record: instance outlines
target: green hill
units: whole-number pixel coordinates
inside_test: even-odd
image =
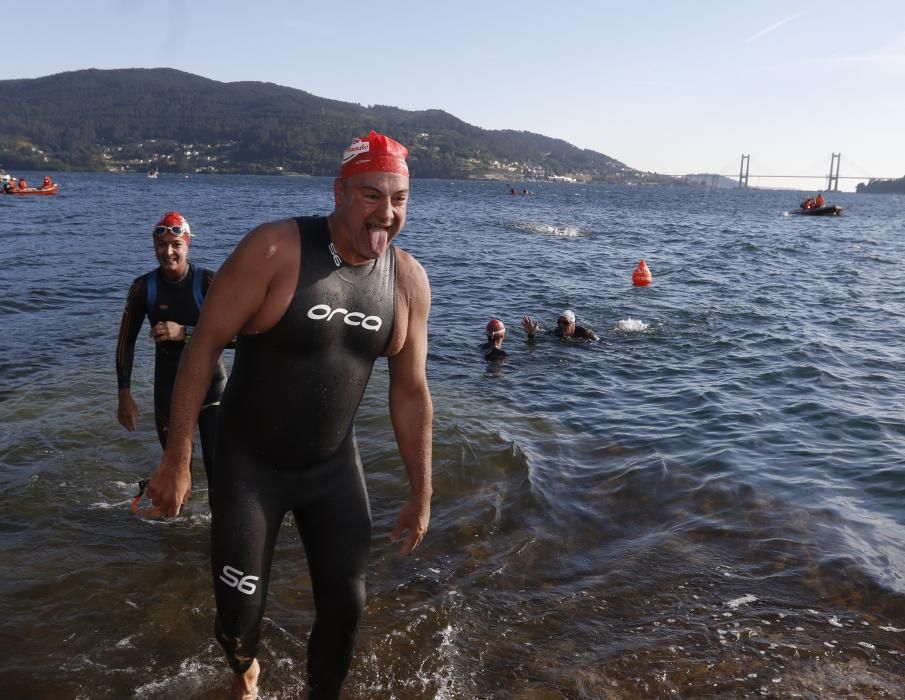
[[[390,134],[409,147],[411,171],[414,177],[519,179],[556,177],[613,182],[672,182],[673,178],[639,172],[605,155],[538,134],[506,130],[486,130],[468,124],[441,110],[409,111],[382,105],[365,106],[321,98],[300,90],[259,82],[223,83],[172,69],[81,70],[34,79],[0,81],[0,165],[8,170],[148,170],[188,172],[294,173],[313,175],[335,175],[340,153],[354,135],[364,135],[371,129]]]

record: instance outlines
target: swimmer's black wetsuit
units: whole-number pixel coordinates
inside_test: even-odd
[[[116,352],[116,367],[119,389],[130,387],[136,339],[146,316],[152,326],[160,321],[169,321],[192,327],[196,324],[200,313],[200,302],[206,294],[215,273],[189,264],[185,277],[178,282],[170,281],[157,269],[135,279],[130,288],[120,327]],[[180,357],[185,345],[185,341],[166,341],[155,344],[154,396],[155,422],[161,447],[165,447],[168,431],[171,397]],[[221,359],[216,367],[198,419],[204,466],[210,487],[212,472],[217,413],[226,381],[226,371]]]
[[[544,330],[539,334],[534,336],[528,336],[529,341],[536,339],[540,335],[556,338],[566,341],[583,339],[594,340],[598,339],[596,333],[590,329],[577,324],[571,337],[566,337],[559,334],[556,329]]]
[[[246,671],[256,655],[275,542],[285,512],[292,511],[306,551],[317,613],[308,643],[308,671],[311,697],[336,697],[349,667],[361,612],[365,603],[365,573],[371,533],[371,515],[352,423],[377,357],[384,352],[391,337],[395,316],[396,260],[393,246],[379,259],[362,266],[345,266],[331,254],[329,229],[326,218],[299,218],[300,270],[296,291],[284,316],[268,331],[238,338],[232,373],[223,400],[216,453],[218,471],[212,497],[212,567],[217,605],[216,634],[237,674]]]
[[[486,342],[481,347],[481,349],[484,353],[485,360],[490,361],[498,361],[506,358],[508,353],[501,348],[496,347],[490,342]]]
[[[579,325],[577,324],[571,337],[573,339],[596,339],[596,334],[592,330]]]

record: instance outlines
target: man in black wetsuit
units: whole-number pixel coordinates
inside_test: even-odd
[[[359,619],[365,603],[365,570],[371,535],[370,511],[352,423],[377,356],[387,356],[390,374],[389,407],[400,455],[410,481],[410,496],[399,517],[392,539],[406,535],[400,551],[410,553],[424,538],[430,515],[432,406],[426,378],[427,330],[431,294],[427,274],[413,257],[390,243],[404,226],[409,189],[405,147],[375,131],[347,147],[333,190],[335,209],[327,218],[301,218],[263,224],[246,236],[218,272],[191,344],[187,347],[175,386],[170,438],[163,459],[147,490],[154,504],[164,515],[175,516],[189,493],[190,427],[202,402],[206,381],[222,344],[238,333],[235,362],[223,401],[217,447],[217,472],[212,495],[212,568],[217,604],[216,634],[235,673],[234,697],[254,697],[259,667],[256,657],[275,541],[285,513],[292,510],[305,548],[317,612],[308,647],[308,683],[311,698],[336,698],[350,666]]]
[[[155,422],[160,445],[165,448],[167,443],[171,397],[180,357],[191,337],[199,316],[202,303],[213,277],[213,272],[196,266],[188,261],[189,246],[192,236],[188,222],[177,212],[168,212],[156,223],[153,233],[153,244],[159,267],[135,279],[130,287],[120,326],[116,351],[116,367],[118,383],[118,422],[130,432],[136,431],[138,410],[130,389],[136,339],[146,316],[151,326],[150,335],[155,344],[154,397]],[[225,365],[218,359],[214,366],[198,419],[204,467],[209,483],[212,476],[213,454],[217,413],[226,380]]]
[[[582,339],[593,340],[599,339],[596,333],[589,328],[582,326],[576,324],[576,317],[574,311],[567,309],[559,314],[555,331],[555,335],[561,339],[566,340]],[[525,315],[522,320],[523,327],[524,327],[529,339],[533,339],[536,335],[538,331],[542,330],[537,322],[529,315]]]

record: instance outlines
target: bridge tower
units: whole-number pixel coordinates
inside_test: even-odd
[[[841,153],[837,153],[833,152],[831,158],[830,170],[828,176],[827,191],[838,191],[839,179],[839,172],[841,160]],[[834,165],[835,167],[835,173],[834,170]]]
[[[747,188],[748,186],[750,159],[750,154],[742,154],[741,157],[738,187],[742,187]]]

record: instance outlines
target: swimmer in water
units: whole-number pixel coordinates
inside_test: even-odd
[[[487,340],[480,348],[485,351],[485,359],[489,361],[494,360],[500,360],[506,357],[507,353],[502,347],[506,332],[504,324],[499,319],[491,319],[486,326],[486,334]]]
[[[557,337],[564,340],[584,339],[591,340],[599,340],[597,334],[589,328],[577,324],[574,311],[568,309],[561,312],[557,320],[556,328],[554,332]],[[525,315],[522,320],[523,326],[528,336],[529,340],[534,338],[538,332],[543,330],[535,320],[530,315]]]

